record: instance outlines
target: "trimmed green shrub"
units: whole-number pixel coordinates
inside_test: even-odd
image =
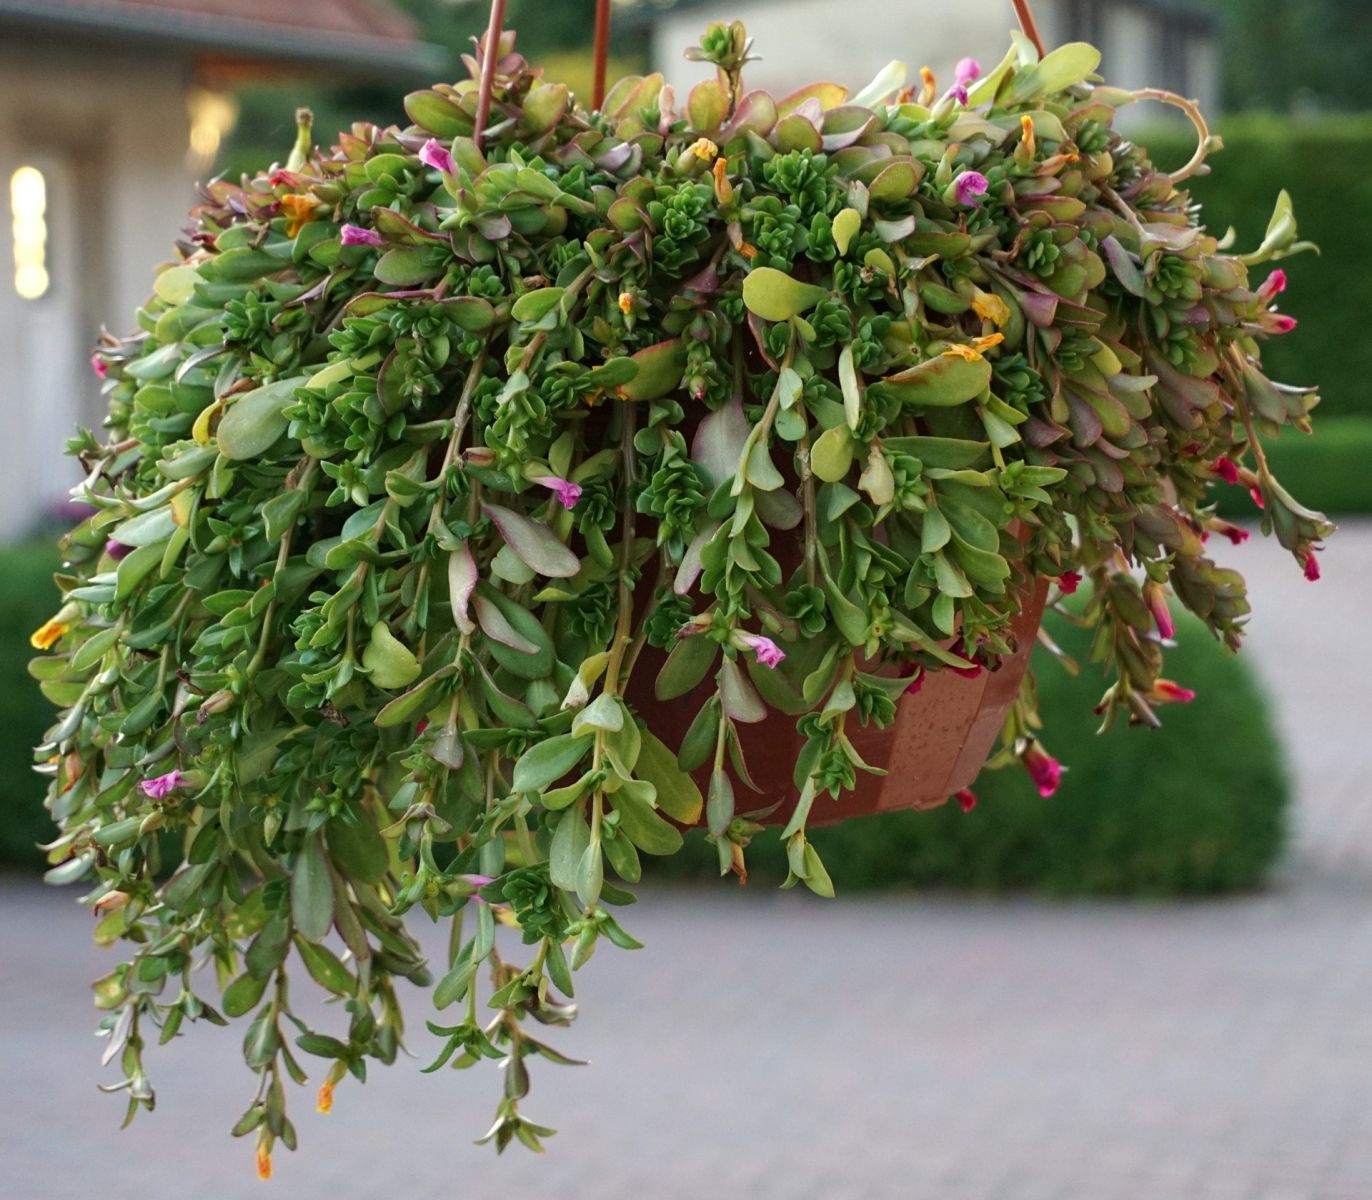
[[[44,863],[37,843],[51,841],[57,832],[42,804],[46,782],[32,771],[33,748],[53,721],[51,707],[27,672],[27,663],[34,654],[28,638],[51,614],[58,596],[50,578],[59,565],[56,549],[47,542],[0,547],[0,865],[40,868]]]
[[[1372,415],[1365,417],[1335,417],[1318,420],[1314,434],[1307,436],[1288,430],[1280,437],[1264,443],[1273,470],[1286,489],[1302,503],[1330,515],[1372,512]],[[1256,518],[1257,510],[1244,488],[1218,486],[1219,514],[1231,519]]]
[[[1041,704],[1053,717],[1051,749],[1069,767],[1057,796],[1042,800],[1020,771],[985,771],[976,786],[977,806],[965,815],[955,803],[933,812],[890,814],[815,830],[812,836],[840,893],[890,887],[892,882],[996,892],[1030,889],[1055,895],[1171,896],[1226,893],[1260,885],[1284,845],[1289,784],[1265,700],[1249,667],[1217,645],[1196,622],[1179,622],[1179,645],[1168,663],[1179,681],[1201,693],[1197,705],[1166,708],[1161,731],[1118,728],[1098,738],[1092,709],[1102,689],[1099,671],[1086,661],[1075,678],[1050,660],[1038,663]],[[750,883],[771,887],[786,876],[784,850],[773,831],[764,831],[748,848]],[[653,863],[657,875],[706,877],[717,870],[715,850],[694,834],[682,855]],[[1084,661],[1085,636],[1060,618],[1049,617],[1050,633],[1063,647]]]
[[[1280,262],[1290,277],[1290,290],[1281,297],[1281,309],[1303,321],[1299,336],[1273,339],[1263,349],[1264,369],[1274,378],[1290,384],[1319,384],[1324,401],[1317,415],[1372,415],[1372,392],[1360,349],[1366,341],[1365,318],[1372,309],[1372,276],[1367,269],[1367,232],[1372,226],[1372,116],[1280,117],[1266,114],[1228,117],[1218,124],[1227,148],[1217,159],[1214,174],[1189,180],[1187,187],[1203,206],[1208,227],[1220,234],[1230,225],[1237,229],[1239,250],[1253,250],[1262,239],[1279,187],[1287,186],[1293,199],[1301,236],[1322,246],[1324,254],[1303,253]],[[1168,126],[1140,138],[1160,165],[1179,166],[1190,154],[1194,142],[1183,126]],[[1318,503],[1293,488],[1282,482],[1304,503]]]

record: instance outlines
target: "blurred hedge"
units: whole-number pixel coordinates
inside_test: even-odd
[[[55,837],[55,829],[42,805],[46,781],[32,771],[32,750],[53,722],[53,709],[26,671],[27,662],[34,656],[28,637],[56,610],[58,594],[51,577],[58,565],[58,554],[48,543],[0,547],[0,865],[42,867],[42,856],[35,846]]]
[[[1372,116],[1301,116],[1247,115],[1224,118],[1217,123],[1226,148],[1210,160],[1214,172],[1187,184],[1203,207],[1208,228],[1221,236],[1230,225],[1237,229],[1239,250],[1252,250],[1261,242],[1279,189],[1291,192],[1302,238],[1317,242],[1323,254],[1303,253],[1280,262],[1290,277],[1290,289],[1281,298],[1282,309],[1302,321],[1295,334],[1270,341],[1263,357],[1271,375],[1284,383],[1320,386],[1324,400],[1316,416],[1372,414],[1372,388],[1360,351],[1367,339],[1366,320],[1372,309],[1372,272],[1367,268],[1372,241]],[[1176,167],[1188,158],[1194,143],[1181,124],[1149,131],[1138,138],[1161,166]],[[1269,268],[1258,268],[1254,276],[1261,279]]]
[[[1305,435],[1291,431],[1265,442],[1268,460],[1281,484],[1302,503],[1331,515],[1372,513],[1372,417],[1322,417],[1317,411],[1313,434]],[[1232,519],[1255,519],[1259,513],[1243,487],[1219,485],[1216,490],[1219,514]]]
[[[840,893],[921,885],[993,892],[1030,889],[1055,895],[1171,896],[1224,893],[1260,885],[1284,845],[1289,784],[1264,698],[1248,666],[1219,647],[1196,621],[1185,619],[1168,674],[1201,694],[1192,705],[1166,707],[1161,731],[1120,728],[1098,738],[1092,709],[1103,689],[1099,672],[1086,662],[1075,679],[1040,650],[1038,664],[1046,746],[1069,767],[1057,796],[1042,800],[1018,768],[984,772],[975,789],[979,803],[966,815],[954,804],[932,812],[882,815],[812,832],[812,836]],[[775,830],[767,830],[749,847],[750,886],[773,886],[785,876],[784,856]],[[706,877],[717,869],[714,849],[693,833],[685,853],[650,864],[657,876]],[[1050,632],[1063,647],[1082,658],[1084,636],[1059,618],[1050,618]]]

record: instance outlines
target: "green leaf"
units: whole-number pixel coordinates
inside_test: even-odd
[[[611,795],[611,804],[620,815],[619,832],[627,837],[644,853],[661,856],[673,854],[683,846],[683,837],[676,827],[659,815],[649,803],[630,788],[623,787]]]
[[[556,308],[565,293],[565,289],[558,287],[544,287],[525,292],[515,301],[510,310],[514,319],[521,322],[536,323]]]
[[[639,777],[655,786],[658,806],[675,820],[685,825],[695,825],[700,819],[703,806],[703,798],[699,788],[688,774],[681,769],[676,756],[665,743],[649,731],[644,731],[636,772]]]
[[[1061,46],[1048,53],[1034,70],[1037,91],[1047,94],[1058,92],[1082,82],[1097,71],[1101,62],[1101,53],[1096,47],[1084,42],[1076,42]]]
[[[676,390],[680,385],[687,358],[685,345],[679,338],[655,344],[637,352],[628,359],[637,368],[633,377],[620,384],[618,390],[624,399],[637,402],[659,399]]]
[[[189,265],[178,265],[170,268],[160,273],[154,281],[154,291],[159,299],[172,306],[182,305],[191,299],[196,284],[201,282],[202,278],[197,267]]]
[[[549,865],[550,879],[555,886],[565,891],[572,892],[576,890],[579,871],[583,857],[590,844],[590,827],[579,809],[572,809],[565,812],[559,821],[551,842],[549,854]]]
[[[732,784],[726,771],[721,766],[713,771],[710,780],[706,805],[707,824],[709,832],[716,837],[721,836],[726,832],[733,819],[735,810],[735,798]]]
[[[384,621],[378,621],[371,627],[370,639],[362,657],[361,666],[376,687],[387,691],[407,687],[417,679],[421,672],[421,665],[413,653],[392,634]]]
[[[357,984],[354,976],[334,953],[326,947],[297,937],[296,947],[311,977],[325,989],[339,996],[349,996],[355,993]]]
[[[266,988],[267,977],[258,978],[248,973],[244,973],[234,980],[224,992],[222,998],[222,1007],[227,1016],[235,1018],[243,1016],[254,1008],[261,998]]]
[[[592,738],[583,736],[575,736],[569,733],[550,737],[534,744],[516,761],[511,785],[514,791],[535,795],[568,773],[580,762],[592,745]]]
[[[835,483],[845,478],[852,466],[855,454],[855,444],[847,426],[838,426],[824,431],[811,448],[810,462],[813,474],[824,482]]]
[[[587,844],[579,862],[576,877],[576,891],[578,898],[586,909],[594,908],[598,904],[604,880],[604,862],[600,844]]]
[[[578,574],[581,564],[575,553],[557,537],[550,528],[523,515],[501,506],[483,502],[482,509],[515,554],[527,565],[538,573],[551,578],[570,578]]]
[[[338,816],[325,825],[325,836],[330,856],[339,869],[352,880],[372,885],[380,883],[385,876],[389,862],[385,840],[365,812],[357,820],[347,820]]]
[[[319,833],[307,835],[291,872],[291,914],[296,930],[309,941],[319,941],[327,934],[333,923],[334,893],[325,855]]]
[[[903,405],[931,407],[949,407],[967,403],[981,394],[990,384],[992,373],[991,363],[980,356],[970,360],[954,354],[943,354],[900,372],[870,386],[868,391],[898,400]]]
[[[829,294],[826,289],[801,282],[781,271],[770,267],[760,267],[753,270],[744,280],[743,297],[746,307],[757,316],[767,321],[783,321],[811,309]]]
[[[655,694],[658,700],[665,701],[687,694],[700,683],[713,663],[719,648],[718,643],[711,638],[700,634],[680,639],[670,653],[655,682]]]
[[[862,222],[861,214],[854,208],[846,207],[834,217],[832,225],[832,236],[840,255],[846,255],[849,245],[860,230]]]
[[[404,111],[414,123],[426,131],[444,139],[473,134],[473,120],[449,98],[433,90],[422,90],[407,95],[404,100]]]
[[[230,460],[241,461],[258,457],[273,445],[287,430],[289,423],[283,411],[292,401],[295,391],[308,380],[304,375],[275,381],[240,396],[224,412],[217,429],[217,440],[221,454]]]
[[[503,668],[522,679],[534,680],[547,678],[554,669],[555,652],[552,640],[536,616],[517,601],[487,584],[478,587],[474,600],[476,614],[482,629],[491,640],[488,645],[491,655]]]

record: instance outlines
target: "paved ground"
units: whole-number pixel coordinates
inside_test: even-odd
[[[1196,906],[1052,905],[902,898],[824,903],[796,894],[648,893],[630,922],[647,950],[599,955],[582,982],[583,1017],[561,1043],[594,1067],[539,1069],[529,1113],[562,1128],[544,1159],[471,1147],[499,1086],[492,1072],[428,1077],[404,1066],[374,1075],[364,1104],[346,1085],[327,1119],[300,1095],[301,1154],[282,1154],[270,1186],[252,1178],[251,1147],[224,1136],[249,1089],[233,1031],[203,1030],[158,1054],[160,1110],[117,1135],[120,1105],[96,1093],[98,1050],[84,986],[106,960],[86,942],[87,919],[66,894],[0,881],[0,1165],[7,1195],[26,1200],[364,1196],[459,1197],[554,1194],[574,1200],[707,1200],[724,1194],[766,1200],[1372,1200],[1372,748],[1364,689],[1372,651],[1327,647],[1324,630],[1357,630],[1372,574],[1372,524],[1348,530],[1325,557],[1326,581],[1314,588],[1275,556],[1252,544],[1237,553],[1262,601],[1249,648],[1276,689],[1301,788],[1296,838],[1278,884],[1268,895]],[[412,1042],[428,1051],[418,1015]]]

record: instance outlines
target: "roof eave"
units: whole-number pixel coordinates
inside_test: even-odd
[[[260,25],[254,23],[199,19],[169,19],[168,14],[110,14],[47,7],[39,0],[8,0],[0,10],[0,29],[12,24],[32,31],[97,36],[162,45],[170,49],[238,53],[273,62],[304,66],[346,68],[360,73],[387,74],[441,73],[452,64],[447,49],[426,43]]]

